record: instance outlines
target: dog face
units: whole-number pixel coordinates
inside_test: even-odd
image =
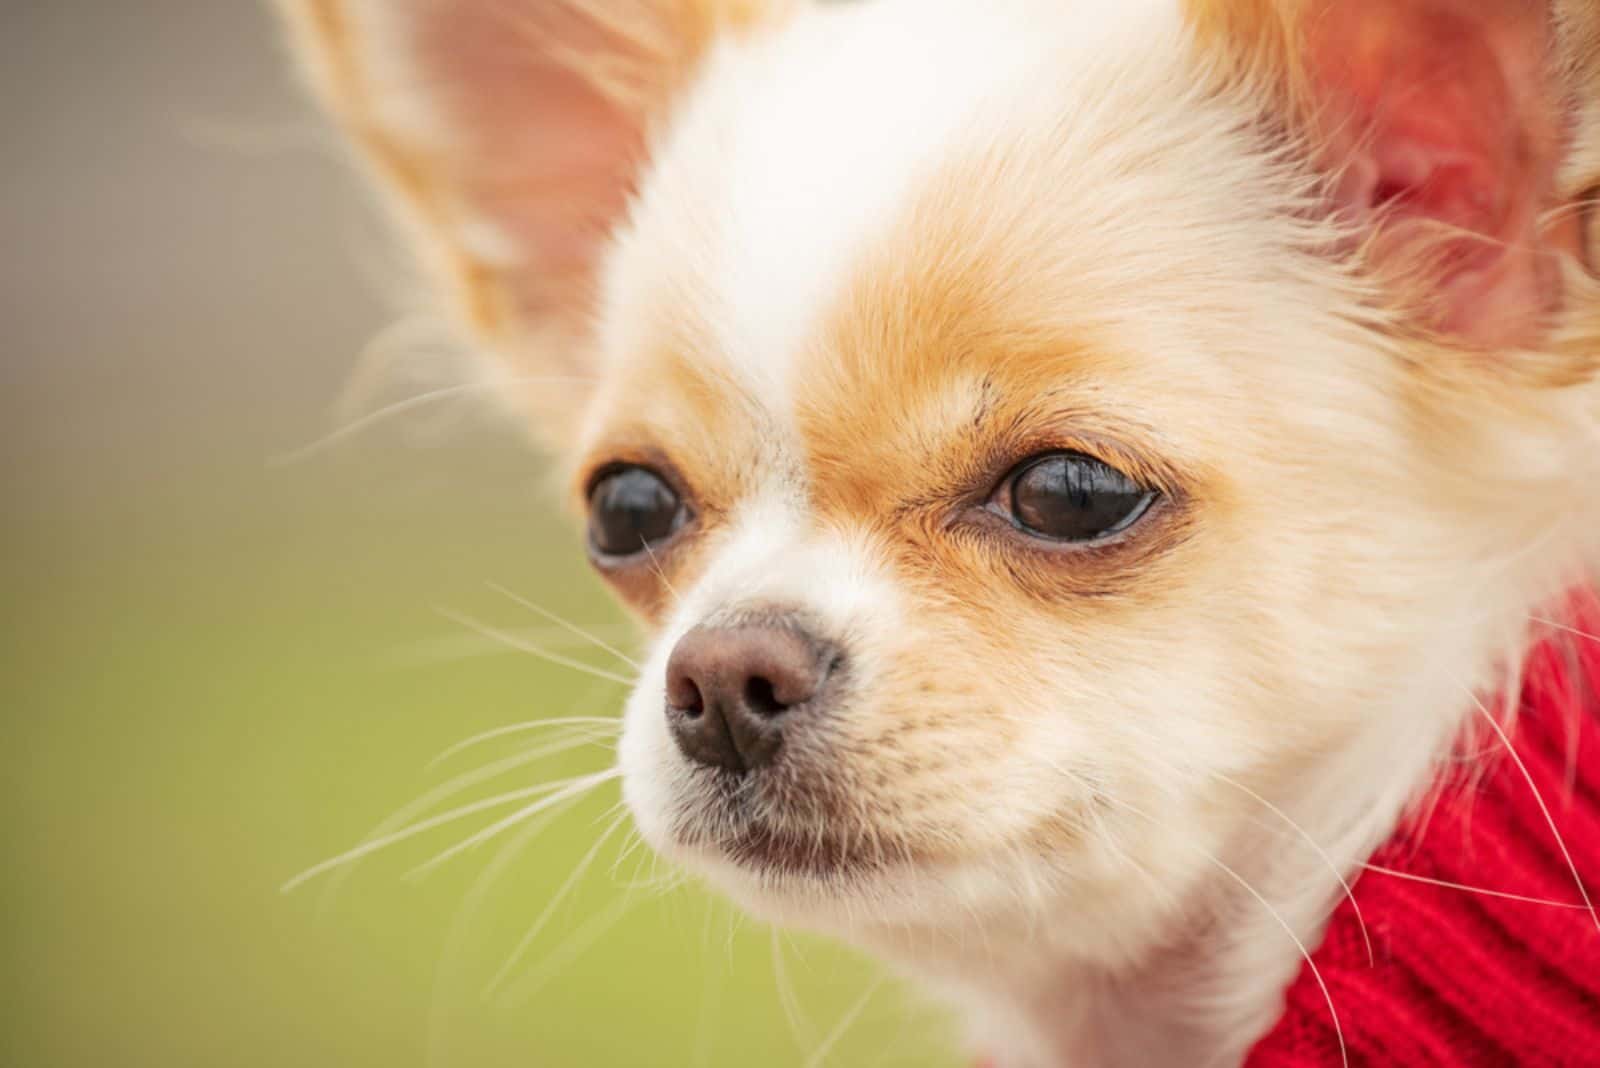
[[[512,362],[511,388],[566,450],[594,565],[653,631],[620,747],[628,800],[646,837],[762,914],[848,933],[1074,916],[1060,939],[1107,961],[1136,952],[1251,819],[1234,783],[1271,789],[1341,755],[1438,742],[1437,694],[1487,683],[1508,621],[1576,574],[1596,516],[1573,514],[1573,485],[1596,485],[1595,307],[1578,272],[1583,240],[1566,79],[1555,28],[1535,5],[1396,4],[1382,33],[1289,5],[877,3],[772,9],[730,2],[542,3],[446,4],[300,3],[328,93],[404,198],[474,329]],[[592,379],[579,401],[521,369]],[[1440,39],[1471,52],[1472,65],[1443,60]]]

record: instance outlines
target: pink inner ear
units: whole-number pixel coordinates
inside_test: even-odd
[[[633,113],[595,87],[593,74],[625,68],[633,58],[623,41],[583,14],[579,5],[456,4],[431,0],[413,31],[419,71],[450,131],[455,146],[438,159],[468,219],[497,236],[496,266],[507,280],[518,317],[528,322],[554,314],[580,317],[587,311],[597,262],[607,237],[624,212],[640,162],[647,115]]]
[[[1560,104],[1549,73],[1550,19],[1542,4],[1518,0],[1333,0],[1308,25],[1309,70],[1316,98],[1318,128],[1328,149],[1324,164],[1337,172],[1336,205],[1347,218],[1379,229],[1373,252],[1380,266],[1407,267],[1425,253],[1434,272],[1430,305],[1435,327],[1470,344],[1493,348],[1528,343],[1561,299],[1555,254],[1576,236],[1541,231],[1540,215],[1550,206],[1564,139]]]

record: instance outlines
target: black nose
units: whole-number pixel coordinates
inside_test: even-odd
[[[685,756],[700,764],[743,773],[769,763],[779,750],[788,720],[797,709],[813,704],[839,660],[834,647],[819,641],[789,622],[697,628],[684,635],[670,656],[666,673],[667,718],[676,743]]]

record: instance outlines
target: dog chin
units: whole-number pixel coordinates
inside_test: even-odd
[[[762,920],[841,934],[864,923],[895,922],[894,914],[913,915],[911,889],[927,877],[924,864],[895,851],[871,852],[835,837],[776,830],[758,820],[719,810],[715,800],[704,797],[665,799],[656,795],[671,792],[628,780],[624,791],[643,837],[662,857],[700,876],[719,891]]]
[[[1016,886],[996,877],[995,866],[981,857],[941,860],[893,850],[855,853],[837,840],[798,839],[746,827],[717,836],[692,831],[649,840],[663,856],[702,877],[709,885],[758,918],[785,927],[807,929],[856,941],[886,932],[940,927],[947,922],[968,922],[993,910],[1005,911],[1016,903]]]
[[[922,864],[897,852],[868,850],[828,834],[780,830],[753,819],[730,818],[726,812],[682,814],[661,841],[651,841],[669,859],[699,873],[732,898],[766,918],[791,923],[803,918],[811,927],[847,912],[857,916],[921,875]]]
[[[851,938],[876,928],[919,926],[927,920],[926,900],[918,889],[926,885],[930,875],[916,861],[857,865],[816,863],[793,865],[780,860],[755,859],[742,844],[731,849],[706,845],[684,846],[672,851],[682,864],[701,875],[711,886],[760,919],[785,927],[806,929]]]

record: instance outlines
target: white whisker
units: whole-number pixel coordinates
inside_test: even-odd
[[[287,894],[319,875],[372,854],[389,846],[474,814],[510,804],[559,788],[560,784],[541,784],[468,804],[387,835],[372,840],[311,867],[287,881],[279,890]]]
[[[698,1009],[690,1068],[708,1068],[714,1031],[713,1022],[717,1015],[721,1003],[724,971],[707,966],[703,972],[703,985]]]
[[[637,672],[642,666],[635,660],[589,631],[495,583],[490,582],[489,588],[501,594],[519,605],[581,638],[585,639],[602,650],[612,655]]]
[[[1220,781],[1246,794],[1261,804],[1290,827],[1314,850],[1337,880],[1345,897],[1351,905],[1362,936],[1369,965],[1375,964],[1375,952],[1365,920],[1350,883],[1324,848],[1300,825],[1279,807],[1246,785],[1219,772],[1214,775]]]
[[[1419,875],[1368,863],[1363,866],[1368,872],[1409,881],[1491,897],[1550,907],[1582,911],[1589,907],[1582,903],[1562,902],[1473,886]]]
[[[477,634],[452,632],[449,636],[431,638],[406,644],[384,658],[385,662],[401,668],[415,667],[438,663],[455,663],[470,659],[515,652],[499,640],[485,638]],[[561,652],[580,650],[588,644],[565,629],[554,626],[541,626],[532,628],[507,628],[506,632],[523,641]],[[595,629],[625,631],[625,626],[607,625]]]
[[[1600,636],[1554,620],[1537,616],[1530,616],[1531,621],[1577,637],[1600,643]]]
[[[621,721],[613,717],[561,717],[549,719],[527,721],[492,729],[472,736],[452,745],[431,760],[425,768],[429,771],[464,751],[493,740],[519,734],[554,728],[588,728],[582,732],[574,732],[577,736],[574,745],[616,734],[620,731]]]
[[[377,425],[444,400],[470,393],[503,389],[510,385],[544,381],[589,383],[594,379],[578,376],[538,376],[509,382],[499,379],[473,381],[439,388],[396,402],[345,424],[311,443],[270,458],[267,465],[271,468],[290,466],[307,460]],[[384,334],[374,341],[374,346],[388,342]],[[414,329],[415,323],[403,322],[395,326]]]
[[[539,968],[525,977],[516,989],[501,996],[497,1003],[503,1006],[525,1002],[533,997],[564,967],[580,956],[612,928],[637,900],[624,896],[615,899],[605,908],[573,931],[566,941],[541,963]]]
[[[434,986],[429,1028],[430,1065],[445,1064],[449,1059],[445,1056],[447,1028],[450,1018],[445,999],[446,985],[466,986],[463,963],[466,937],[473,918],[481,909],[483,902],[496,881],[548,824],[561,814],[559,809],[545,814],[545,818],[533,820],[523,826],[501,846],[469,889],[448,931]]]
[[[607,840],[630,815],[624,808],[594,842],[562,884],[550,898],[543,910],[526,931],[498,970],[485,987],[482,995],[489,998],[521,961],[526,952],[546,926],[557,910],[590,867]],[[616,807],[622,808],[620,801]]]
[[[681,603],[682,598],[665,574],[649,543],[645,542],[643,546],[655,573],[672,596],[675,603]]]
[[[511,648],[519,650],[546,661],[588,675],[630,688],[635,681],[625,677],[532,644],[510,633],[488,625],[448,609],[435,608],[440,615],[485,637],[496,639]]]
[[[1262,893],[1231,867],[1200,846],[1188,842],[1192,848],[1236,883],[1266,911],[1296,947],[1322,993],[1334,1027],[1343,1068],[1349,1068],[1349,1057],[1342,1026],[1330,990],[1319,968],[1302,938],[1296,933],[1292,926]],[[1131,805],[1102,791],[1096,791],[1101,798],[1159,826],[1164,826],[1152,817]]]
[[[784,961],[779,929],[773,926],[770,930],[770,951],[776,988],[791,1036],[802,1051],[814,1043],[814,1033],[809,1021],[801,1010],[795,990]]]
[[[814,1050],[805,1063],[805,1068],[819,1068],[826,1063],[828,1056],[844,1035],[862,1014],[872,998],[882,986],[886,979],[881,976],[872,983],[846,1012],[820,1045]]]
[[[616,879],[621,865],[637,852],[641,852],[652,857],[656,855],[648,849],[644,837],[640,834],[634,833],[628,843],[623,848],[613,862],[610,871],[611,878]]]
[[[1349,1059],[1342,1027],[1328,985],[1305,943],[1295,932],[1292,927],[1258,890],[1231,868],[1217,858],[1208,856],[1209,860],[1238,884],[1269,912],[1277,923],[1294,944],[1307,965],[1322,993],[1333,1023],[1340,1051],[1341,1064],[1348,1068]]]
[[[382,838],[443,802],[472,787],[537,761],[598,740],[590,735],[566,738],[530,748],[455,777],[426,792],[414,801],[398,809],[364,836],[361,845]],[[324,906],[337,892],[342,883],[353,871],[357,861],[353,859],[334,874],[325,891]]]
[[[578,777],[552,793],[479,831],[407,873],[407,879],[419,878],[451,859],[495,837],[519,823],[563,802],[576,798],[584,793],[619,777],[621,773],[616,767],[604,771]]]
[[[1538,785],[1505,730],[1484,705],[1475,692],[1463,685],[1464,689],[1470,694],[1475,705],[1507,751],[1530,790],[1545,820],[1566,863],[1585,906],[1596,929],[1600,931],[1600,915],[1597,911],[1581,875]]]

